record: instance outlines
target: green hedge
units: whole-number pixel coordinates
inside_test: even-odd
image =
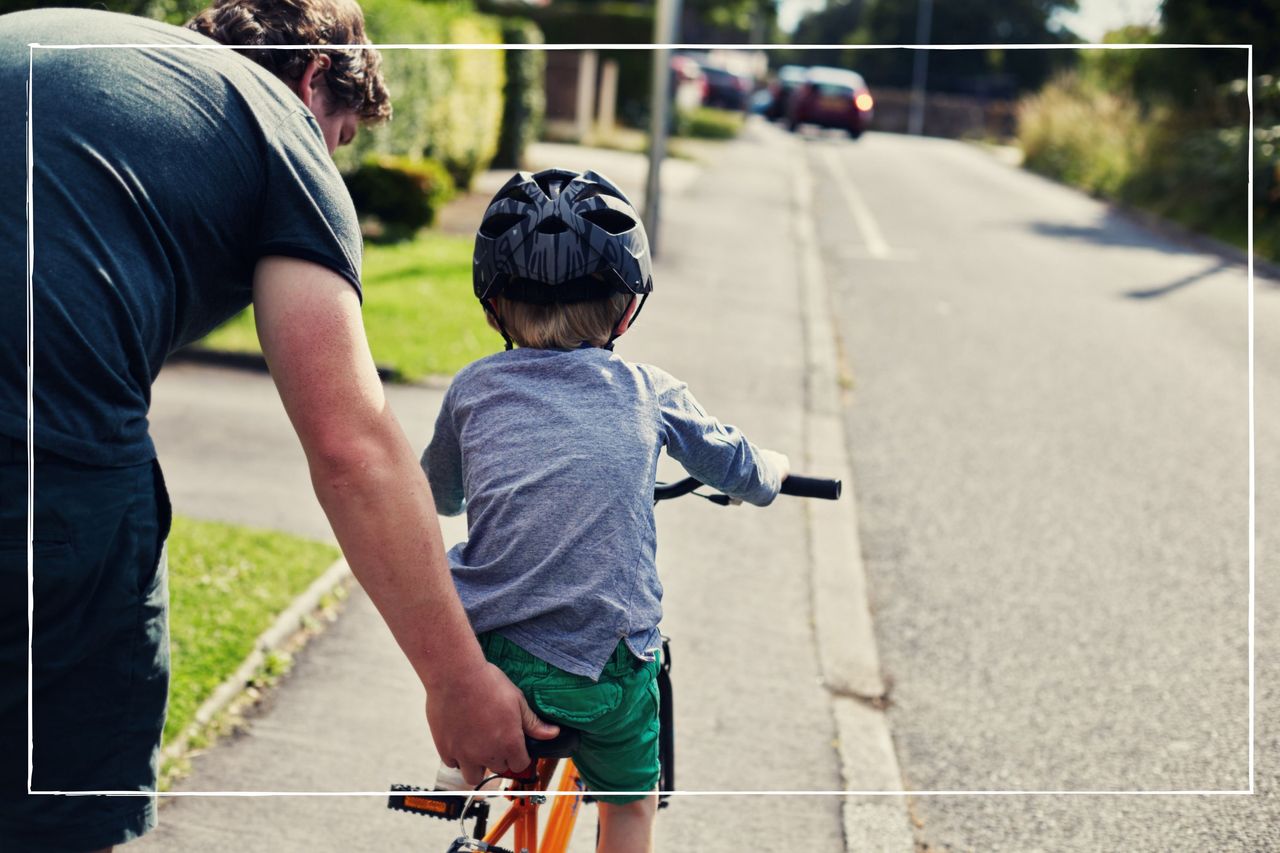
[[[421,228],[432,224],[439,209],[454,196],[454,183],[446,169],[435,160],[373,154],[366,158],[357,169],[343,176],[354,203],[361,216],[362,230],[367,238],[376,242],[395,242],[412,238]]]
[[[394,115],[388,124],[359,133],[354,144],[338,158],[343,171],[351,170],[370,153],[429,158],[441,161],[459,188],[468,188],[477,173],[487,167],[496,152],[502,113],[502,92],[505,79],[502,50],[387,49],[382,52],[384,70],[392,96]],[[408,0],[366,0],[363,5],[371,40],[383,44],[502,43],[502,34],[499,20],[476,14],[470,4],[453,2],[427,4]]]
[[[539,137],[545,116],[545,79],[546,57],[544,50],[521,50],[505,50],[504,64],[506,80],[503,97],[504,105],[498,147],[492,166],[519,170],[524,164],[525,152],[528,146]],[[503,41],[507,44],[543,44],[542,32],[532,21],[510,17],[502,22]]]

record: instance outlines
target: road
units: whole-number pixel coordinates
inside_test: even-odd
[[[906,785],[916,791],[1245,791],[1249,790],[1249,534],[1248,284],[1243,268],[1162,238],[1080,194],[1006,165],[974,145],[871,133],[857,143],[810,135],[797,145],[819,188],[814,210],[851,386],[846,414],[872,608],[884,671],[893,684],[889,719]],[[1276,800],[1280,675],[1276,517],[1280,406],[1276,375],[1280,288],[1259,279],[1255,295],[1258,513],[1256,795],[1140,796],[1132,794],[912,796],[917,841],[929,850],[1280,850],[1280,805]]]

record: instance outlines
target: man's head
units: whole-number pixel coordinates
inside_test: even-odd
[[[354,0],[220,0],[194,17],[186,26],[222,44],[230,45],[280,78],[295,91],[316,117],[331,152],[352,138],[359,122],[372,123],[387,119],[391,113],[390,99],[380,71],[380,56],[374,48],[327,48],[322,45],[368,45],[362,12]],[[306,45],[311,47],[291,50],[254,49],[281,45]]]

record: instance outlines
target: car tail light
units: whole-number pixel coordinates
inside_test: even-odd
[[[855,105],[860,111],[867,112],[873,108],[874,102],[872,96],[867,92],[863,92],[855,95]]]

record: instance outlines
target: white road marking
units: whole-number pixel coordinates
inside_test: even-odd
[[[869,255],[876,259],[887,259],[892,253],[868,205],[864,201],[846,172],[834,146],[823,146],[823,153],[832,176],[842,195],[860,233]]]

